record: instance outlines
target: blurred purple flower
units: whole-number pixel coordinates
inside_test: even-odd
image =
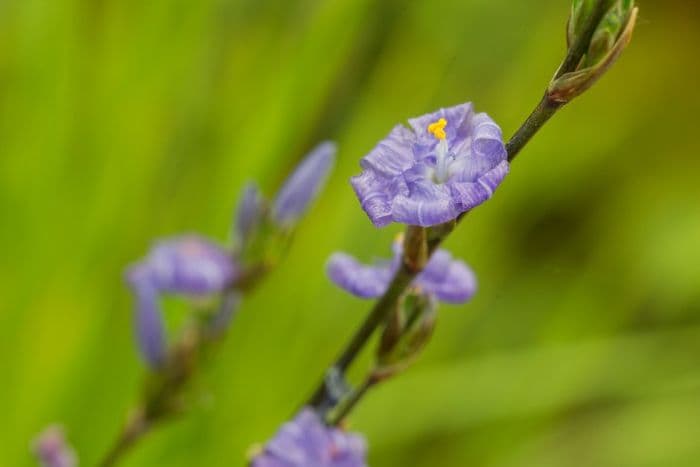
[[[470,102],[409,120],[412,130],[398,124],[361,162],[363,172],[350,181],[364,209],[376,227],[385,226],[393,221],[411,225],[432,226],[449,221],[489,199],[508,171],[509,166],[500,128],[484,113],[475,113]]]
[[[366,444],[363,437],[354,434],[350,434],[338,428],[327,427],[311,409],[305,409],[292,421],[284,424],[277,434],[251,462],[250,467],[366,467]]]
[[[73,467],[77,466],[77,458],[75,453],[71,446],[66,442],[62,428],[53,424],[47,428],[37,437],[32,446],[33,451],[39,460],[42,467]]]
[[[179,294],[194,297],[203,297],[223,291],[238,277],[239,269],[229,254],[216,244],[197,236],[189,235],[159,242],[151,251],[146,259],[129,268],[127,272],[127,280],[134,293],[136,299],[135,318],[137,342],[143,357],[150,366],[157,368],[164,362],[166,354],[165,345],[165,333],[159,299],[161,294]]]
[[[375,298],[384,294],[402,261],[403,247],[401,242],[397,241],[394,245],[394,260],[377,261],[374,265],[365,265],[360,263],[351,256],[343,253],[335,253],[329,260],[327,266],[327,272],[330,278],[335,284],[354,295],[363,298]],[[457,304],[464,303],[470,299],[476,291],[476,278],[473,272],[464,262],[453,259],[449,252],[442,250],[437,250],[432,256],[425,268],[416,278],[413,285],[418,287],[423,291],[434,296],[442,302]]]
[[[336,147],[334,143],[328,141],[318,144],[301,163],[287,180],[277,195],[272,208],[272,218],[277,225],[292,226],[304,213],[325,184],[335,160]]]

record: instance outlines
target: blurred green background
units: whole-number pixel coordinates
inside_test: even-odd
[[[563,54],[567,0],[452,0],[410,1],[388,0],[171,0],[0,0],[0,226],[0,466],[31,466],[28,443],[49,422],[63,422],[85,466],[92,466],[111,442],[139,388],[143,370],[132,345],[131,300],[121,278],[125,265],[144,254],[153,238],[197,230],[224,240],[238,192],[246,180],[258,179],[270,194],[314,142],[331,137],[340,143],[339,162],[328,190],[302,225],[287,261],[247,300],[218,356],[196,385],[197,403],[189,416],[152,435],[127,458],[123,466],[242,466],[249,445],[267,439],[305,396],[370,306],[334,288],[323,275],[328,254],[340,248],[366,259],[387,255],[396,226],[377,232],[362,213],[346,180],[359,171],[358,161],[397,121],[470,99],[511,134],[534,105]],[[696,1],[644,1],[634,41],[619,63],[592,91],[562,111],[527,147],[493,200],[475,211],[447,244],[477,270],[481,289],[470,305],[443,308],[437,334],[421,360],[403,376],[373,392],[352,417],[352,428],[367,434],[372,467],[550,466],[700,466],[700,164],[698,135],[700,14]]]

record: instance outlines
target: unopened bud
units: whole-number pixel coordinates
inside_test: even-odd
[[[410,291],[403,297],[390,317],[383,331],[376,354],[376,366],[374,372],[375,378],[382,379],[389,377],[407,368],[421,352],[431,337],[436,323],[437,313],[437,303],[434,298],[419,291]]]
[[[239,250],[243,249],[250,241],[251,237],[259,227],[267,211],[267,202],[263,197],[257,185],[251,182],[246,185],[243,189],[234,220],[233,233],[234,240]]]
[[[590,88],[617,60],[630,41],[636,22],[638,8],[634,6],[634,0],[597,0],[603,2],[606,12],[596,27],[585,53],[576,70],[564,74],[553,80],[550,84],[547,94],[550,100],[560,103],[567,103]],[[598,2],[594,0],[574,0],[567,32],[567,39],[570,47],[580,38],[584,27],[590,19]]]

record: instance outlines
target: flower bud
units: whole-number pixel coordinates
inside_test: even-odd
[[[567,39],[570,48],[579,40],[585,26],[595,12],[598,1],[602,2],[605,13],[595,29],[590,41],[586,46],[585,53],[577,68],[554,79],[550,84],[547,94],[551,101],[563,104],[570,101],[591,87],[617,60],[630,41],[636,22],[638,8],[634,6],[634,0],[574,0],[567,30]]]
[[[52,425],[44,430],[33,443],[32,448],[42,467],[73,467],[77,466],[77,457],[75,451],[67,442],[64,435],[63,430],[60,426]]]
[[[273,221],[281,227],[288,228],[293,227],[306,211],[325,185],[335,161],[336,145],[329,141],[325,141],[316,146],[298,166],[282,186],[273,203],[271,215]]]
[[[233,229],[234,238],[237,243],[239,249],[243,248],[249,243],[251,236],[259,226],[266,212],[266,201],[263,197],[257,185],[251,182],[244,187],[237,209]]]
[[[376,366],[373,374],[376,379],[383,379],[389,377],[407,368],[415,359],[426,345],[432,335],[436,323],[437,313],[437,302],[431,295],[422,293],[416,289],[408,292],[400,301],[388,321],[382,334],[376,353]]]
[[[251,184],[244,189],[237,211],[233,232],[236,243],[235,253],[242,263],[249,267],[253,266],[256,270],[254,275],[266,271],[277,263],[281,257],[285,255],[290,243],[295,227],[325,186],[335,161],[336,147],[334,143],[327,141],[319,144],[310,152],[287,179],[273,200],[266,200],[255,185]]]

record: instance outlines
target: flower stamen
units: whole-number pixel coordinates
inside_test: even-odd
[[[432,134],[435,138],[442,141],[446,139],[446,135],[445,128],[448,122],[445,118],[440,118],[440,119],[428,125],[427,131]]]

